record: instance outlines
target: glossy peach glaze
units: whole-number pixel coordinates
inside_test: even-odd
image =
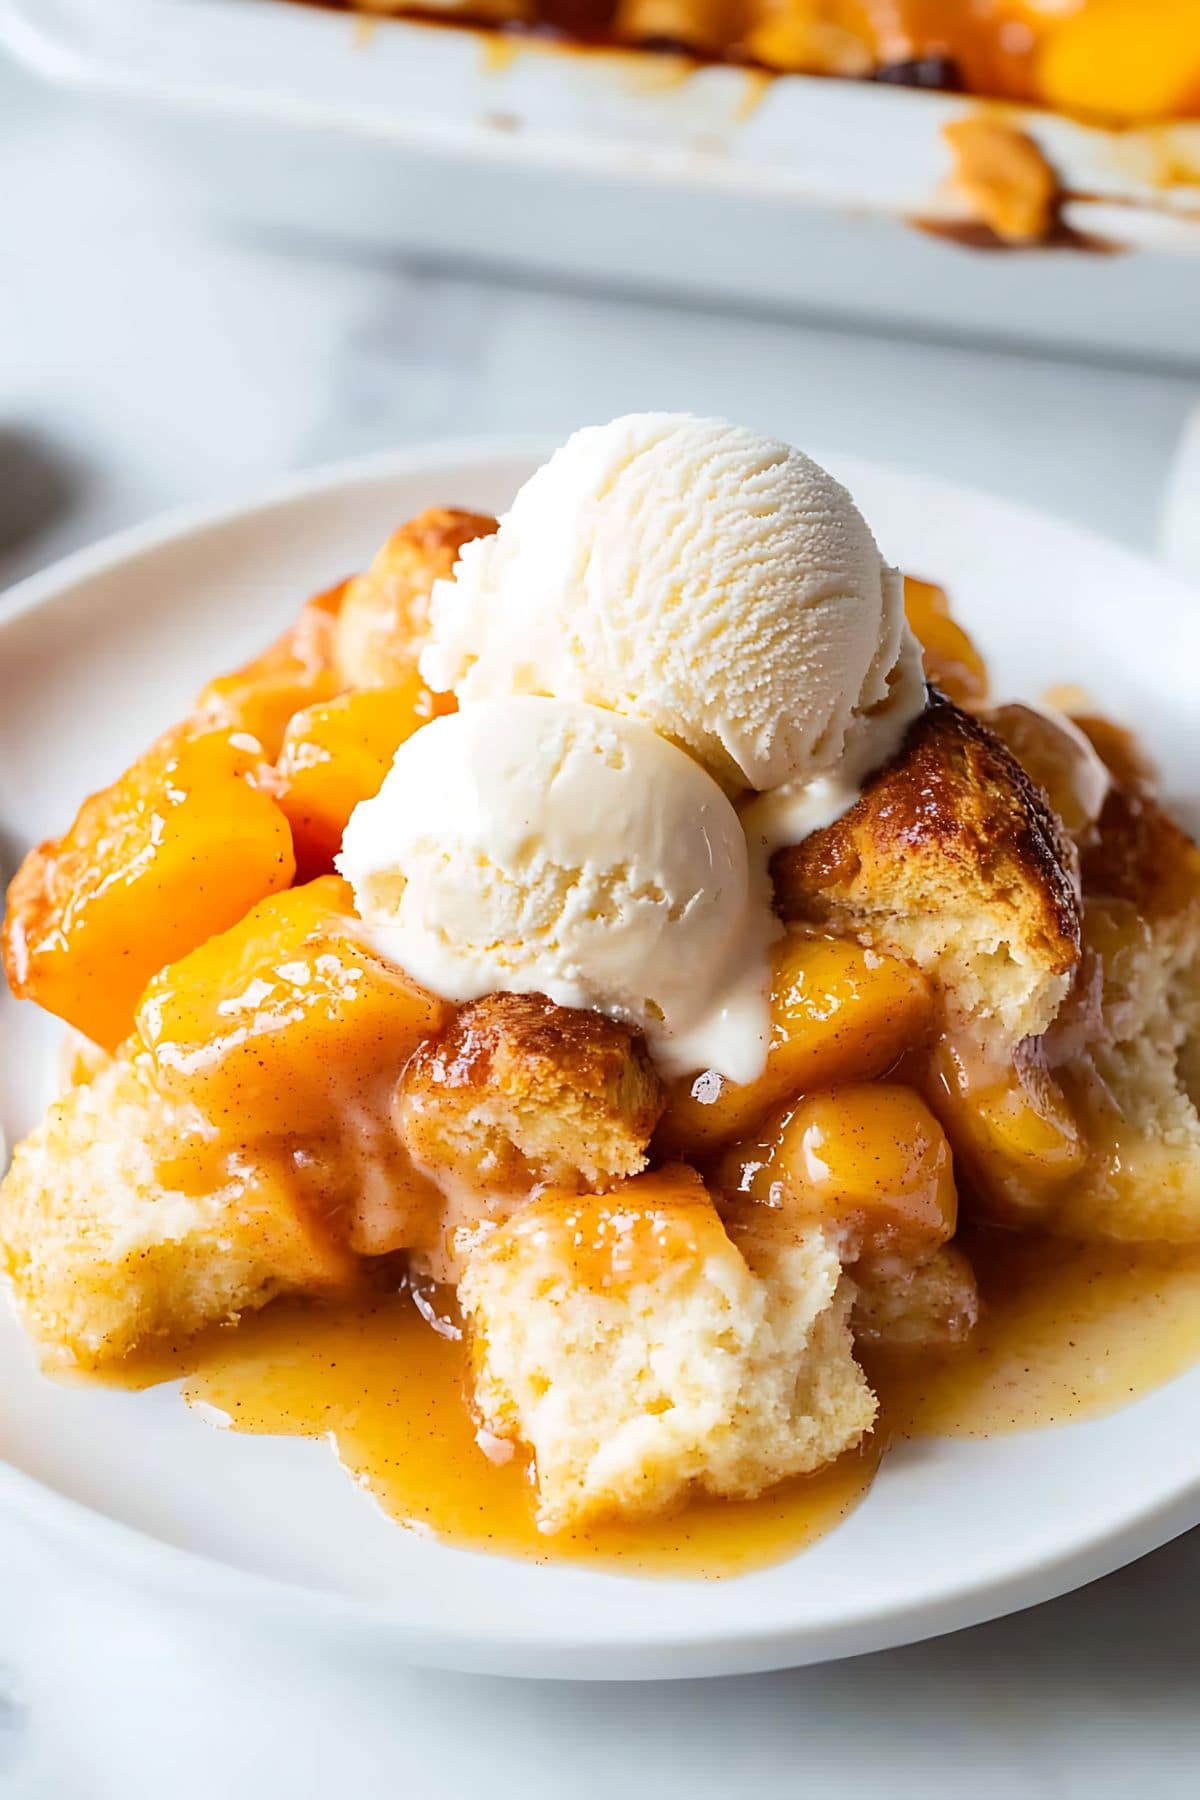
[[[407,1293],[375,1296],[356,1305],[326,1308],[279,1302],[234,1328],[218,1329],[176,1350],[143,1355],[116,1370],[116,1381],[138,1387],[184,1375],[185,1397],[235,1430],[331,1439],[343,1468],[396,1520],[460,1546],[543,1562],[568,1560],[612,1568],[622,1573],[687,1578],[726,1578],[783,1560],[836,1526],[867,1493],[883,1448],[878,1438],[815,1475],[781,1485],[753,1502],[696,1499],[676,1514],[633,1522],[612,1522],[546,1537],[535,1523],[530,1468],[520,1455],[498,1465],[479,1448],[470,1409],[470,1375],[465,1344],[432,1330]],[[438,1293],[422,1295],[422,1305],[442,1308],[441,1329],[458,1331],[452,1302]]]
[[[921,645],[927,679],[957,705],[969,710],[986,702],[988,691],[987,671],[983,659],[968,635],[952,616],[947,593],[938,585],[909,576],[904,577],[905,610],[909,625]]]
[[[352,691],[303,709],[289,718],[277,764],[276,796],[292,827],[299,876],[303,879],[330,872],[353,807],[377,794],[400,744],[430,719],[455,707],[453,699],[431,694],[414,671],[396,685]]]
[[[1089,1151],[1087,1132],[1055,1074],[1045,1066],[1036,1049],[1019,1055],[1014,1062],[997,1071],[981,1065],[946,1039],[937,1045],[929,1064],[929,1099],[951,1139],[960,1173],[970,1181],[977,1202],[991,1219],[1018,1226],[1035,1226],[1054,1212],[1071,1180],[1085,1168]]]
[[[676,1515],[546,1537],[535,1526],[528,1466],[519,1458],[497,1465],[478,1446],[469,1409],[469,1367],[464,1343],[430,1328],[427,1316],[436,1317],[442,1333],[459,1329],[451,1301],[437,1292],[422,1294],[420,1313],[407,1293],[381,1294],[332,1308],[280,1301],[234,1328],[218,1328],[185,1345],[141,1355],[105,1377],[136,1387],[183,1376],[185,1398],[237,1431],[329,1438],[344,1468],[396,1520],[456,1545],[542,1561],[581,1561],[631,1574],[699,1578],[724,1578],[786,1559],[837,1525],[866,1496],[886,1445],[904,1437],[988,1436],[1101,1416],[1171,1379],[1200,1358],[1200,1251],[1167,1254],[1026,1238],[1008,1232],[959,1236],[980,1277],[982,1319],[969,1343],[942,1358],[872,1355],[867,1366],[882,1401],[882,1423],[861,1450],[811,1477],[783,1484],[750,1503],[695,1499]]]
[[[344,1234],[353,1248],[371,1254],[390,1249],[392,1233],[409,1243],[433,1206],[432,1189],[409,1165],[391,1122],[391,1101],[398,1078],[418,1042],[442,1028],[450,1009],[371,949],[354,914],[348,885],[332,875],[275,896],[252,909],[238,924],[166,969],[150,982],[137,1011],[137,1038],[151,1056],[159,1088],[195,1105],[228,1144],[277,1140],[320,1191],[343,1209]]]
[[[771,1041],[764,1071],[752,1084],[733,1084],[710,1072],[675,1083],[655,1143],[663,1154],[702,1158],[752,1130],[771,1110],[799,1093],[844,1082],[868,1080],[885,1073],[903,1054],[932,1030],[936,1001],[928,982],[912,965],[841,939],[792,933],[779,940],[772,952]]]
[[[1078,1242],[1005,1231],[969,1230],[955,1238],[975,1268],[981,1295],[980,1321],[966,1344],[941,1357],[872,1355],[867,1369],[883,1401],[884,1427],[894,1437],[986,1437],[1106,1416],[1180,1375],[1200,1359],[1200,1249]]]
[[[668,1263],[698,1264],[725,1244],[725,1233],[699,1175],[687,1165],[675,1164],[641,1176],[626,1184],[609,1193],[581,1195],[546,1189],[526,1212],[518,1214],[513,1230],[529,1238],[528,1225],[555,1267],[569,1271],[572,1284],[597,1293],[624,1290],[654,1279]]]
[[[866,1083],[808,1095],[756,1139],[727,1151],[717,1164],[712,1181],[719,1191],[800,1223],[826,1222],[841,1230],[853,1254],[882,1249],[913,1256],[927,1255],[955,1234],[957,1201],[950,1148],[943,1129],[919,1095],[908,1088],[890,1083]]]
[[[266,766],[256,743],[226,730],[192,734],[184,728],[162,738],[113,785],[87,799],[66,835],[43,843],[26,858],[10,887],[4,930],[4,963],[14,992],[45,1007],[109,1050],[131,1030],[135,1004],[152,974],[235,923],[261,898],[288,887],[296,870],[288,822],[264,786]]]

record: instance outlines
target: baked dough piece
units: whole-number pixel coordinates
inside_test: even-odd
[[[911,727],[899,757],[869,779],[858,802],[834,824],[777,853],[772,863],[778,909],[786,920],[813,924],[909,959],[941,983],[952,1025],[986,1036],[992,1051],[1044,1031],[1060,1008],[1080,955],[1080,914],[1075,852],[1043,796],[1003,744],[985,725],[934,692],[929,708]]]
[[[539,1524],[549,1533],[607,1516],[648,1514],[678,1505],[693,1488],[731,1497],[750,1497],[788,1476],[814,1470],[857,1443],[875,1419],[876,1401],[853,1358],[848,1316],[854,1297],[830,1238],[820,1228],[801,1233],[789,1245],[734,1246],[697,1174],[679,1165],[629,1181],[607,1196],[581,1197],[548,1190],[475,1248],[460,1287],[460,1302],[472,1331],[477,1407],[491,1434],[529,1446],[536,1461]]]
[[[954,1244],[945,1245],[926,1261],[879,1257],[857,1263],[852,1267],[857,1297],[851,1321],[856,1341],[902,1351],[935,1351],[958,1348],[968,1340],[979,1318],[980,1302],[974,1272],[968,1258]]]
[[[1075,1000],[1047,1045],[1051,1059],[1065,1058],[1058,1072],[1083,1119],[1092,1150],[1085,1170],[1071,1184],[1052,1221],[1058,1230],[1133,1240],[1200,1241],[1200,873],[1200,850],[1149,795],[1113,787],[1104,806],[1094,844],[1084,855],[1086,961]]]
[[[144,1062],[119,1057],[51,1106],[41,1124],[17,1147],[0,1191],[0,1242],[19,1305],[32,1332],[45,1347],[46,1360],[93,1366],[121,1357],[149,1337],[180,1336],[254,1308],[284,1292],[326,1293],[352,1281],[357,1263],[301,1204],[285,1163],[252,1152],[236,1152],[216,1161],[199,1114],[168,1102],[155,1090]]]
[[[507,1218],[538,1186],[548,1184],[572,1192],[611,1187],[646,1167],[648,1142],[664,1106],[664,1090],[639,1033],[594,1012],[562,1008],[542,995],[495,994],[463,1007],[443,1034],[419,1047],[406,1069],[397,1092],[394,1115],[403,1146],[415,1166],[441,1190],[442,1204],[435,1236],[415,1247],[412,1264],[421,1276],[454,1284],[479,1234]]]
[[[647,1146],[663,1106],[663,1088],[639,1033],[596,1012],[563,1008],[541,994],[495,994],[463,1007],[443,1034],[424,1043],[410,1061],[399,1088],[395,1113],[407,1148],[419,1166],[484,1189],[527,1193],[536,1183],[599,1189],[645,1167]]]

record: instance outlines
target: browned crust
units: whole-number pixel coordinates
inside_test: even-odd
[[[929,707],[911,727],[898,758],[869,779],[858,802],[837,822],[777,854],[771,863],[778,909],[785,920],[837,924],[859,911],[913,915],[970,903],[1000,912],[1049,973],[1062,974],[1075,967],[1080,951],[1080,916],[1074,850],[1043,795],[995,733],[932,689]]]
[[[501,1132],[522,1156],[528,1153],[536,1179],[559,1179],[564,1173],[608,1168],[618,1175],[641,1166],[648,1141],[664,1107],[664,1090],[640,1034],[598,1013],[560,1007],[541,994],[495,994],[463,1007],[442,1035],[423,1044],[406,1068],[398,1099],[398,1115],[414,1152],[423,1159],[454,1163],[472,1140],[481,1145]]]
[[[432,506],[400,527],[381,548],[367,572],[348,585],[336,626],[336,649],[339,668],[352,685],[383,685],[396,678],[399,667],[415,661],[427,635],[430,593],[435,582],[450,576],[464,544],[496,531],[495,517],[461,509]]]
[[[422,1064],[422,1078],[437,1087],[493,1089],[498,1081],[505,1088],[534,1093],[540,1079],[550,1075],[558,1082],[588,1093],[609,1094],[625,1080],[630,1064],[645,1070],[652,1084],[657,1080],[641,1037],[629,1027],[594,1011],[561,1007],[541,993],[496,993],[462,1007],[444,1034],[424,1044],[413,1062]]]

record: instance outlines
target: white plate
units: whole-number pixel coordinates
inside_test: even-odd
[[[139,1583],[189,1596],[197,1604],[259,1610],[395,1646],[415,1660],[470,1670],[578,1677],[641,1677],[742,1672],[849,1655],[947,1631],[1047,1598],[1119,1566],[1200,1521],[1200,1367],[1106,1420],[984,1442],[923,1442],[893,1451],[867,1500],[839,1529],[791,1562],[727,1582],[655,1582],[468,1554],[403,1531],[353,1488],[322,1444],[231,1435],[211,1429],[166,1389],[139,1395],[55,1386],[41,1379],[7,1309],[0,1323],[0,1444],[9,1462],[0,1482],[2,1501]],[[120,537],[25,584],[0,605],[0,822],[16,847],[65,822],[81,794],[111,777],[152,734],[178,714],[205,675],[243,658],[286,622],[305,595],[361,564],[396,521],[434,500],[498,509],[533,465],[526,451],[472,446],[376,460],[305,478],[232,512],[186,515]],[[1030,512],[934,481],[833,457],[895,561],[949,582],[962,615],[984,644],[1002,690],[1035,693],[1052,680],[1083,681],[1112,713],[1135,721],[1181,791],[1197,791],[1194,672],[1200,664],[1200,610],[1195,593],[1118,548]],[[27,1127],[45,1096],[55,1027],[5,995],[0,1005],[0,1081],[9,1136]]]

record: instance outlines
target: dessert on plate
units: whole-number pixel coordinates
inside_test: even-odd
[[[366,573],[308,602],[286,635],[249,666],[208,682],[191,711],[24,861],[9,890],[3,953],[11,987],[67,1022],[63,1089],[0,1183],[0,1238],[17,1305],[48,1366],[117,1373],[161,1345],[240,1340],[254,1315],[321,1318],[397,1296],[408,1320],[370,1376],[400,1393],[422,1363],[413,1332],[462,1343],[466,1392],[438,1400],[447,1434],[469,1425],[477,1464],[528,1468],[528,1504],[546,1543],[605,1521],[668,1520],[697,1494],[743,1503],[884,1441],[889,1358],[933,1381],[986,1330],[989,1245],[1017,1243],[1051,1263],[1061,1245],[1140,1246],[1169,1258],[1200,1242],[1200,853],[1164,810],[1134,739],[1087,708],[994,702],[983,662],[938,588],[890,568],[845,489],[799,451],[719,421],[646,413],[576,433],[525,486],[502,519],[437,508],[400,527]]]

